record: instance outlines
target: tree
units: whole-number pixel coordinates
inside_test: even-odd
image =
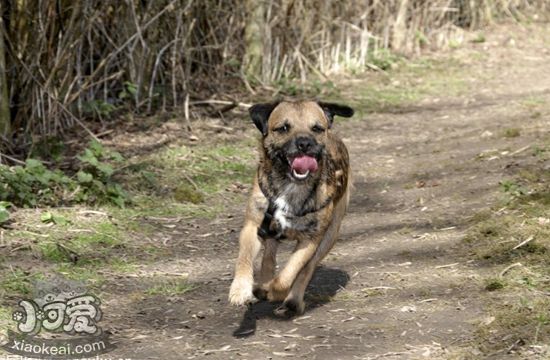
[[[246,16],[245,39],[246,52],[245,54],[244,63],[245,75],[252,77],[260,77],[262,70],[262,60],[264,48],[263,43],[262,28],[265,22],[264,9],[263,1],[250,0],[246,0]]]

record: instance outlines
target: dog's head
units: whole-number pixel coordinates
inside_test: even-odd
[[[249,110],[250,115],[254,123],[263,135],[263,144],[266,154],[273,163],[275,171],[285,172],[294,181],[300,182],[315,176],[318,171],[321,162],[325,154],[325,147],[328,137],[328,133],[333,123],[334,116],[352,117],[354,110],[348,106],[330,103],[307,101],[303,102],[278,102],[253,105]]]

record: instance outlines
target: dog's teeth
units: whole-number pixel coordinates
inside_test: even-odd
[[[293,168],[292,173],[293,171],[293,176],[300,180],[303,179],[307,178],[307,177],[309,174],[309,169],[306,173],[302,174],[298,174]]]

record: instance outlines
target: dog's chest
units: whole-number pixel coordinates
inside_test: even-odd
[[[303,213],[308,211],[312,204],[311,198],[314,197],[311,190],[302,188],[294,185],[290,185],[273,201],[274,211],[273,215],[283,229],[292,228],[292,218],[300,215]]]

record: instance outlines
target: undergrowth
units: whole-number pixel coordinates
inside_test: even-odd
[[[92,141],[84,151],[76,157],[77,161],[75,165],[78,171],[72,174],[56,169],[51,170],[45,166],[44,162],[36,159],[27,159],[23,165],[12,166],[0,165],[0,224],[9,220],[8,207],[24,207],[57,206],[77,204],[114,204],[122,208],[128,200],[128,195],[114,178],[115,172],[114,165],[122,163],[124,159],[119,153],[105,148],[98,141]]]

